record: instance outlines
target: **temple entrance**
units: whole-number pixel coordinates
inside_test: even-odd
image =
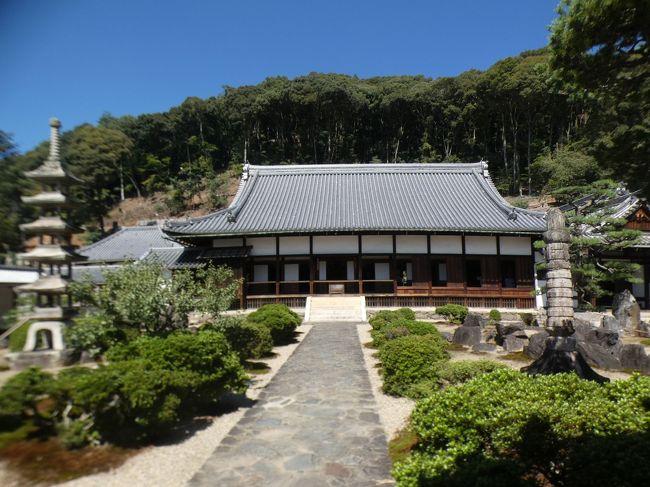
[[[315,294],[359,294],[358,269],[357,261],[354,257],[340,256],[328,256],[316,258],[316,282],[314,284]]]

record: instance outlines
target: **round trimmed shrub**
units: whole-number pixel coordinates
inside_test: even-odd
[[[374,330],[380,330],[386,326],[398,321],[405,320],[415,321],[415,312],[409,308],[400,308],[396,310],[383,310],[378,312],[369,319],[370,324]]]
[[[448,304],[436,308],[436,313],[446,317],[451,323],[459,324],[463,323],[464,320],[468,313],[468,309],[466,306],[455,304]]]
[[[380,347],[389,340],[403,336],[414,335],[433,335],[442,340],[442,337],[436,326],[430,323],[405,319],[404,318],[391,322],[380,329],[371,331],[371,335],[373,339],[372,345],[376,348]]]
[[[274,344],[284,344],[290,342],[297,327],[301,322],[301,318],[284,304],[267,304],[248,315],[247,320],[249,322],[263,325],[269,328]]]
[[[492,309],[489,313],[489,320],[492,322],[500,322],[502,318],[501,312],[500,311],[496,309]]]
[[[379,354],[383,375],[383,388],[385,392],[396,395],[404,395],[410,385],[427,378],[434,363],[448,358],[448,354],[445,349],[445,344],[442,339],[434,335],[416,336],[415,334],[391,340],[385,343],[380,350]]]
[[[226,329],[224,333],[234,351],[238,353],[242,359],[254,358],[255,359],[261,358],[271,353],[273,348],[273,340],[269,328],[263,324],[243,322],[239,327],[233,327]]]

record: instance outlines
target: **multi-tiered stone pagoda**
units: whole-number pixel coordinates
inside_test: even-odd
[[[72,302],[68,290],[68,280],[72,273],[72,263],[86,258],[74,252],[71,242],[72,235],[81,231],[66,221],[67,214],[72,205],[69,189],[74,182],[82,182],[66,170],[60,159],[59,144],[59,131],[62,123],[54,117],[50,121],[50,149],[48,159],[36,169],[25,173],[26,177],[40,184],[40,192],[32,196],[23,196],[22,200],[24,204],[40,207],[40,215],[35,221],[19,226],[26,239],[37,239],[36,245],[29,251],[19,255],[21,259],[38,268],[40,277],[37,281],[14,288],[20,293],[34,293],[36,297],[34,309],[30,317],[32,321],[23,352],[14,355],[12,362],[16,369],[31,365],[51,366],[59,364],[65,359],[65,349],[62,331],[73,311]]]

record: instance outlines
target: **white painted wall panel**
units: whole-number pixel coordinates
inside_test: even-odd
[[[280,255],[309,255],[309,237],[298,236],[300,237],[280,237]]]
[[[427,254],[427,237],[424,235],[398,235],[396,238],[396,252],[399,254],[415,253],[416,254]]]
[[[355,268],[354,261],[347,261],[347,267],[346,271],[347,280],[354,280],[355,278]]]
[[[531,255],[531,242],[530,237],[500,237],[500,251],[501,255]]]
[[[362,235],[362,252],[365,254],[374,253],[378,253],[389,254],[393,252],[392,235]]]
[[[284,281],[299,281],[299,264],[284,264]]]
[[[264,237],[262,238],[251,238],[247,239],[247,245],[252,247],[250,254],[254,256],[272,255],[276,255],[276,241],[275,237]]]
[[[339,235],[341,236],[317,236],[313,237],[313,250],[314,254],[358,254],[358,236]]]
[[[431,245],[431,254],[462,254],[462,241],[461,236],[451,235],[433,235],[430,237]]]
[[[213,247],[217,248],[232,247],[238,247],[243,246],[243,238],[232,238],[228,239],[213,239]]]
[[[268,281],[268,265],[264,264],[260,264],[258,265],[254,265],[254,282],[264,282]]]
[[[319,260],[319,265],[318,280],[326,280],[327,278],[327,262],[323,260]]]
[[[390,267],[389,263],[374,263],[375,273],[374,280],[390,280]]]
[[[496,237],[486,236],[465,236],[465,244],[466,254],[471,255],[497,255],[496,241]]]

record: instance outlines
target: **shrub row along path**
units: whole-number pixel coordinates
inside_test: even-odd
[[[258,401],[241,419],[190,482],[190,486],[257,486],[280,487],[378,486],[393,485],[385,435],[380,422],[357,333],[357,323],[316,323],[311,331],[261,394]]]

